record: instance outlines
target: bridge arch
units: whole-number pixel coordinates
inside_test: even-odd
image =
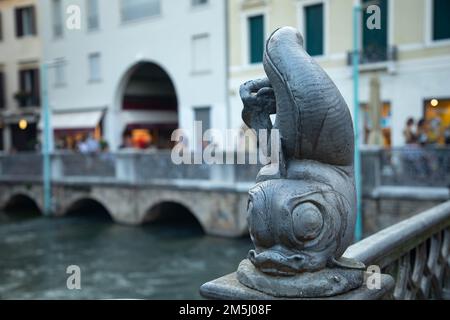
[[[142,215],[141,223],[164,222],[168,224],[176,223],[176,225],[187,224],[191,226],[197,225],[204,234],[207,230],[206,223],[192,205],[181,199],[166,199],[164,200],[160,200],[150,204]]]
[[[38,215],[42,215],[42,209],[38,201],[35,200],[32,195],[25,193],[15,193],[10,196],[6,201],[2,209],[6,213],[14,214],[17,213],[29,213]]]
[[[87,217],[106,218],[112,221],[114,220],[114,214],[112,210],[109,206],[105,204],[101,201],[93,197],[81,197],[71,201],[63,210],[63,216],[78,215]]]

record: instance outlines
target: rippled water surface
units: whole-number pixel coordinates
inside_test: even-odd
[[[140,227],[129,227],[115,224],[107,219],[82,216],[70,216],[62,218],[46,218],[38,216],[19,215],[7,215],[0,212],[0,298],[5,299],[189,299],[199,299],[198,289],[202,283],[234,271],[240,261],[251,247],[249,238],[235,239],[225,239],[206,236],[194,225],[172,224],[167,222],[151,224]],[[81,269],[81,290],[68,290],[66,286],[67,277],[66,268],[70,265],[78,265]]]

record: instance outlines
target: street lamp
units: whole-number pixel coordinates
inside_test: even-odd
[[[354,107],[354,125],[355,135],[354,158],[355,180],[357,199],[357,213],[355,229],[355,240],[358,241],[362,239],[362,216],[361,171],[360,139],[359,122],[359,112],[360,114],[359,105],[359,71],[360,33],[360,28],[361,6],[359,0],[355,0],[353,7],[353,53],[352,57],[353,73],[353,85]]]

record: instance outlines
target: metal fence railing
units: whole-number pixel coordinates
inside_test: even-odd
[[[367,191],[377,186],[413,186],[442,187],[446,188],[450,186],[450,148],[427,147],[413,146],[406,146],[401,148],[381,149],[367,149],[362,152],[362,166],[363,190]]]

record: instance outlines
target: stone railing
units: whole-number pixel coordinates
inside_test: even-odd
[[[43,160],[41,155],[36,153],[21,153],[10,155],[4,155],[0,153],[0,178],[3,180],[25,181],[34,180],[38,180],[42,178],[42,171],[43,165],[42,160]]]
[[[349,258],[353,258],[362,261],[366,266],[373,265],[379,266],[382,272],[393,276],[396,283],[391,297],[398,300],[407,299],[450,299],[450,201],[403,221],[383,230],[349,247],[344,255]]]
[[[52,175],[54,180],[69,179],[92,179],[133,183],[144,183],[155,180],[196,180],[205,181],[216,180],[224,182],[247,183],[253,183],[261,165],[257,164],[219,165],[194,164],[190,165],[175,165],[171,160],[169,151],[150,151],[146,152],[130,151],[123,151],[116,153],[104,153],[89,155],[84,155],[70,152],[59,152],[52,155]],[[417,148],[407,147],[390,149],[370,148],[364,147],[361,153],[362,167],[363,191],[365,195],[370,195],[381,186],[399,187],[404,186],[421,186],[447,188],[450,184],[450,148]],[[0,180],[31,180],[42,179],[42,155],[34,153],[20,153],[11,155],[0,155]]]
[[[221,185],[233,183],[247,183],[255,180],[256,174],[260,166],[254,165],[227,165],[185,164],[175,165],[172,160],[170,151],[150,151],[146,152],[132,151],[124,151],[116,153],[82,154],[70,152],[59,152],[51,155],[51,166],[52,180],[56,182],[62,181],[67,182],[110,183],[147,184],[170,182],[178,184],[189,183],[196,184],[204,182],[209,183],[214,182]],[[20,153],[10,155],[0,154],[0,181],[34,181],[42,179],[43,167],[43,158],[41,154],[33,153]],[[190,156],[194,159],[194,155]]]

